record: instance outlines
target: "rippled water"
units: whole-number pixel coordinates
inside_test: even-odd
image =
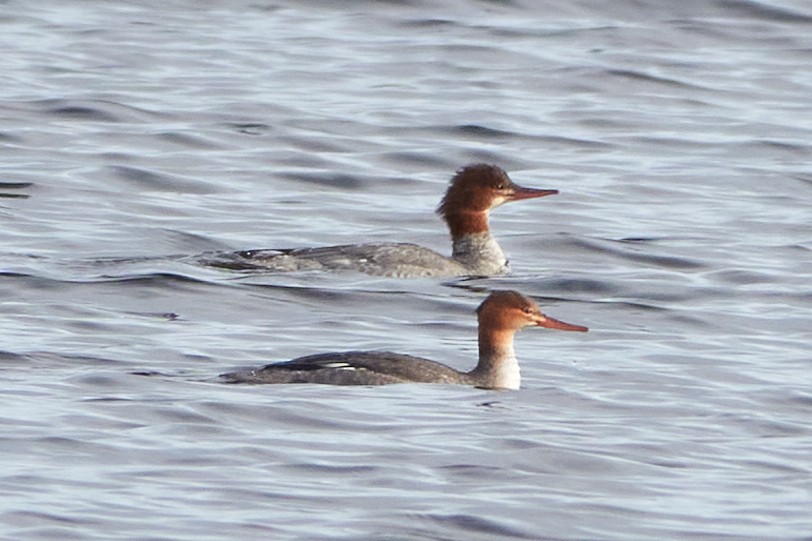
[[[812,324],[812,10],[806,1],[436,2],[425,1],[11,2],[1,5],[0,157],[0,451],[0,535],[5,539],[168,539],[494,540],[812,539]],[[522,185],[561,189],[559,196],[502,207],[492,215],[493,229],[512,262],[513,274],[492,279],[399,281],[355,275],[241,273],[203,267],[187,256],[212,251],[399,240],[450,251],[446,230],[432,213],[454,169],[475,160],[500,164]],[[433,358],[466,369],[476,356],[474,309],[489,290],[511,288],[535,297],[552,316],[591,327],[587,335],[529,330],[516,337],[524,385],[517,393],[412,385],[367,388],[221,385],[217,373],[330,349],[381,348]]]

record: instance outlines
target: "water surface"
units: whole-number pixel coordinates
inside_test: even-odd
[[[808,540],[812,531],[812,379],[810,375],[812,226],[812,10],[802,1],[574,2],[267,2],[181,2],[6,2],[0,12],[3,73],[0,88],[0,361],[0,536],[17,540],[63,539],[596,540],[703,539]],[[494,210],[491,223],[514,268],[510,276],[469,280],[388,280],[355,275],[241,273],[203,267],[187,256],[213,251],[399,240],[451,251],[447,233],[433,212],[455,168],[479,160],[499,164],[523,185],[561,190],[557,196]],[[508,288],[533,296],[554,317],[591,327],[588,334],[527,330],[516,337],[524,388],[516,392],[410,385],[369,388],[222,385],[215,376],[229,370],[331,349],[391,349],[470,369],[476,357],[474,309],[490,290]]]

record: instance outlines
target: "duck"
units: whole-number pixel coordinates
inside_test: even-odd
[[[505,203],[554,195],[559,190],[531,188],[516,185],[501,166],[475,162],[456,171],[436,211],[448,227],[452,242],[452,252],[450,257],[416,244],[402,242],[349,244],[309,248],[245,250],[230,254],[228,258],[218,258],[208,261],[209,265],[240,270],[261,270],[277,272],[314,271],[355,271],[374,276],[398,278],[479,276],[493,276],[509,272],[508,260],[489,228],[489,212]]]
[[[404,383],[424,383],[464,385],[487,389],[519,389],[521,385],[521,372],[514,348],[514,334],[523,328],[533,326],[566,331],[587,332],[589,327],[567,323],[548,316],[541,312],[536,302],[517,291],[494,291],[477,307],[479,356],[476,366],[469,371],[460,371],[445,364],[429,359],[387,351],[354,351],[319,353],[290,360],[222,374],[221,378],[228,383],[259,384],[305,384],[356,385],[371,386]]]

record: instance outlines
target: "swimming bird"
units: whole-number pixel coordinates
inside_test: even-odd
[[[558,190],[527,188],[514,184],[506,172],[498,166],[480,163],[466,166],[456,172],[437,210],[449,228],[452,239],[452,256],[448,257],[427,248],[411,243],[371,243],[309,248],[252,250],[237,252],[225,261],[208,261],[211,265],[235,269],[264,269],[281,272],[312,270],[353,270],[376,276],[397,277],[431,277],[486,276],[506,273],[509,269],[508,262],[500,246],[491,234],[489,226],[489,212],[504,203],[557,194]]]
[[[471,371],[464,372],[428,359],[385,351],[357,351],[322,353],[302,357],[289,361],[270,364],[260,368],[235,371],[221,376],[227,383],[276,384],[307,383],[342,385],[381,385],[399,383],[435,383],[468,385],[489,389],[519,389],[521,382],[520,368],[513,347],[514,334],[524,327],[537,326],[568,331],[586,332],[589,328],[559,321],[543,314],[533,300],[514,291],[498,291],[490,294],[477,309],[478,322],[479,362]]]

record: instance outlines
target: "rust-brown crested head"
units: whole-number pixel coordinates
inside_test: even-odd
[[[484,212],[493,207],[495,201],[508,195],[512,186],[512,182],[505,171],[498,166],[480,163],[468,165],[458,170],[455,174],[437,210],[438,213],[445,216],[459,212]]]
[[[447,217],[454,214],[476,212],[483,213],[508,201],[532,198],[555,194],[558,190],[544,190],[524,188],[513,183],[506,172],[498,166],[481,163],[468,165],[458,170],[452,179],[444,197],[437,209],[438,214]]]
[[[479,323],[494,329],[513,329],[517,330],[525,326],[534,325],[533,318],[542,314],[534,301],[515,291],[493,291],[477,309]]]
[[[527,326],[539,326],[554,329],[572,331],[585,332],[589,329],[583,326],[566,323],[552,318],[542,313],[535,301],[515,291],[494,291],[477,309],[478,318],[480,327],[485,326],[492,329],[517,330]]]

